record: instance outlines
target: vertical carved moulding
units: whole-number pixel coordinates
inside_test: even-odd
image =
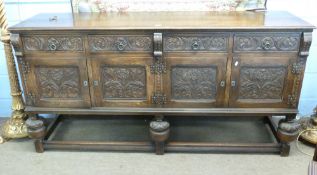
[[[310,32],[303,32],[301,39],[300,46],[299,54],[298,58],[295,63],[292,64],[291,70],[294,75],[295,75],[294,78],[292,94],[289,94],[288,99],[288,103],[289,107],[295,108],[298,106],[299,94],[301,86],[301,81],[304,75],[306,61],[308,56],[309,56],[309,51],[312,40],[312,33]]]
[[[298,58],[296,62],[292,64],[291,70],[294,75],[294,78],[292,94],[289,94],[288,99],[289,108],[290,107],[295,108],[298,106],[299,94],[301,86],[301,81],[304,75],[305,67],[306,60],[309,54],[309,49],[311,44],[312,38],[312,33],[310,32],[305,32],[302,34],[299,53]],[[294,140],[295,140],[299,133],[300,125],[300,124],[293,120],[295,117],[295,113],[294,115],[286,116],[286,118],[281,120],[280,121],[278,125],[277,131],[277,135],[281,142],[281,156],[288,156],[290,148],[289,143],[290,142]]]
[[[166,96],[163,92],[163,88],[162,81],[163,81],[162,76],[163,73],[166,73],[166,63],[163,56],[163,40],[162,33],[154,33],[154,37],[153,39],[154,43],[153,48],[154,48],[153,53],[154,58],[153,63],[150,68],[151,69],[151,73],[154,74],[154,92],[152,95],[152,103],[160,105],[165,104],[166,100]]]

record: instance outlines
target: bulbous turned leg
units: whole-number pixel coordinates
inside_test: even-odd
[[[45,126],[43,121],[38,119],[35,117],[30,117],[27,121],[26,119],[27,132],[30,138],[34,139],[35,148],[36,152],[41,153],[45,152],[44,151],[43,140],[45,136],[46,132]]]
[[[156,154],[158,155],[162,155],[164,154],[165,146],[165,141],[168,139],[170,131],[169,126],[170,126],[169,123],[170,122],[164,121],[161,119],[157,119],[153,121],[151,121],[150,126],[150,133],[151,139],[155,142],[155,146]]]
[[[300,125],[301,124],[294,120],[281,119],[283,120],[280,120],[278,125],[277,134],[278,137],[281,142],[281,150],[280,155],[284,157],[284,156],[288,156],[290,151],[290,147],[289,142],[294,141],[297,137],[299,133]]]

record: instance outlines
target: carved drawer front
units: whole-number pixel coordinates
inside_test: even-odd
[[[153,46],[152,39],[153,41],[153,36],[147,35],[135,35],[137,36],[131,35],[89,35],[88,38],[89,44],[89,48],[91,52],[112,51],[117,51],[121,52],[125,51],[144,52],[152,52],[153,50]]]
[[[235,34],[234,39],[234,51],[237,52],[256,52],[269,51],[273,52],[294,51],[298,51],[300,42],[300,33],[297,32],[293,33],[285,32],[283,33],[239,33]]]
[[[228,47],[228,36],[230,35],[223,33],[206,33],[204,34],[167,34],[163,39],[163,48],[165,52],[194,52],[198,51],[213,52],[226,52]]]
[[[26,36],[22,37],[23,46],[25,51],[27,52],[32,51],[68,51],[77,52],[84,51],[83,40],[81,36],[58,35],[35,35],[33,36]]]

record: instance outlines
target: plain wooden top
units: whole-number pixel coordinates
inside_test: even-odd
[[[248,11],[240,12],[233,11],[229,12],[135,12],[119,13],[115,12],[105,13],[79,13],[75,14],[69,13],[43,14],[39,14],[8,29],[12,32],[16,31],[37,30],[125,30],[170,29],[226,29],[230,30],[243,29],[295,29],[313,29],[314,26],[287,12],[268,11],[264,12],[254,12]],[[49,20],[56,15],[57,20]]]

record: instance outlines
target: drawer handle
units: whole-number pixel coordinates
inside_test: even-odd
[[[268,50],[272,48],[274,44],[274,42],[272,38],[267,37],[263,39],[262,42],[262,47],[264,50]]]
[[[123,51],[127,45],[127,41],[123,40],[118,40],[120,41],[116,42],[116,47],[118,51]]]
[[[56,44],[52,43],[48,43],[50,44],[48,46],[51,51],[55,51],[57,48]]]
[[[198,42],[196,41],[194,41],[194,42],[191,47],[192,47],[192,50],[198,50],[200,46]]]

